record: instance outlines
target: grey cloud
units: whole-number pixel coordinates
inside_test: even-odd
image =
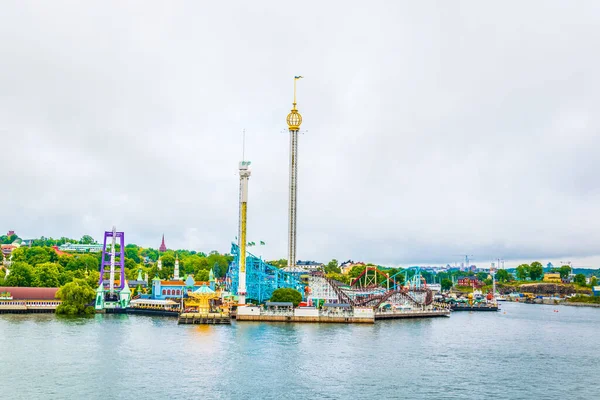
[[[477,254],[477,260],[597,256],[600,231],[593,222],[599,215],[597,108],[600,31],[598,2],[491,3],[305,2],[293,6],[279,2],[209,4],[196,2],[105,2],[94,4],[60,1],[49,4],[5,1],[0,19],[0,124],[4,170],[0,225],[26,236],[99,235],[114,224],[126,231],[128,240],[147,246],[158,246],[163,231],[170,247],[228,251],[237,229],[237,164],[241,156],[241,130],[247,129],[247,156],[254,163],[250,185],[249,234],[252,241],[265,240],[264,257],[286,257],[288,144],[284,118],[291,106],[292,75],[303,74],[298,97],[306,132],[300,139],[298,256],[302,259],[352,258],[397,265],[454,262],[461,253]]]

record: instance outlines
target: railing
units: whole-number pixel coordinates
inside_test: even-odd
[[[331,280],[331,279],[326,277],[327,282],[331,285],[333,289],[339,298],[339,299],[345,303],[355,306],[356,305],[354,301],[345,293],[340,289],[338,285]]]

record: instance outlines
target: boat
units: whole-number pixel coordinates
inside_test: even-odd
[[[497,294],[495,297],[495,301],[497,302],[502,301],[507,301],[507,300],[506,296]]]

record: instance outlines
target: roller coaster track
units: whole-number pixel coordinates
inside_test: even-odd
[[[419,306],[427,306],[433,303],[433,295],[430,289],[416,289],[420,292],[425,292],[425,298],[423,302],[418,300],[405,289],[401,289],[399,290],[390,290],[383,294],[372,295],[354,302],[356,306],[372,306],[375,308],[377,308],[383,303],[393,296],[397,295],[407,300],[413,304]]]
[[[325,278],[327,281],[331,286],[337,295],[340,301],[343,303],[349,304],[353,306],[356,306],[355,302],[342,290],[336,282],[329,278]]]
[[[382,293],[374,293],[362,298],[357,299],[353,299],[346,293],[345,289],[340,288],[340,283],[329,278],[325,278],[331,286],[341,302],[355,306],[370,306],[377,308],[392,296],[397,295],[407,300],[413,304],[419,306],[430,306],[433,302],[433,294],[431,290],[427,288],[399,289],[386,291]],[[419,301],[410,293],[425,293],[425,297],[424,301]],[[357,289],[348,289],[348,291],[357,292]]]

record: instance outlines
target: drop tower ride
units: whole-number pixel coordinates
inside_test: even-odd
[[[240,186],[240,205],[239,242],[238,242],[240,250],[239,261],[238,301],[238,304],[243,305],[245,304],[246,290],[246,246],[247,241],[246,234],[247,212],[248,192],[248,183],[251,172],[249,168],[251,161],[244,161],[239,162]]]
[[[290,135],[290,154],[289,205],[289,221],[288,244],[288,267],[295,267],[296,263],[296,256],[297,206],[297,186],[298,164],[298,139],[299,129],[302,122],[301,114],[297,111],[296,94],[296,84],[297,80],[302,78],[302,76],[294,76],[294,92],[293,107],[291,111],[287,116],[287,122]]]

